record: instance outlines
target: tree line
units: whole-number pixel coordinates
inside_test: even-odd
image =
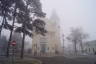
[[[21,58],[23,58],[24,52],[24,44],[25,40],[24,42],[26,35],[27,35],[31,37],[33,36],[33,32],[31,31],[34,31],[38,34],[46,35],[44,34],[47,32],[44,27],[45,25],[44,21],[38,18],[43,17],[45,17],[46,14],[42,11],[42,7],[40,1],[41,0],[0,0],[0,16],[2,19],[0,22],[1,22],[0,29],[0,36],[1,38],[1,33],[2,29],[5,29],[10,30],[10,35],[8,40],[7,49],[6,56],[9,57],[9,53],[10,45],[12,41],[12,36],[14,31],[15,32],[22,33],[23,35],[22,39],[21,54]],[[20,26],[17,26],[18,25]]]
[[[82,28],[72,28],[69,35],[67,36],[67,40],[73,43],[73,49],[74,47],[73,51],[74,49],[74,53],[76,56],[78,51],[77,50],[77,44],[79,44],[81,49],[81,52],[84,53],[84,48],[83,44],[86,40],[88,38],[88,34],[83,31]]]

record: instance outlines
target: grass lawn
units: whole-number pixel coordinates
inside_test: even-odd
[[[14,63],[12,63],[12,60],[8,60],[4,62],[3,63],[4,64],[42,64],[41,61],[34,59],[16,59],[15,58]],[[2,64],[2,63],[1,63],[1,64]]]
[[[38,60],[16,60],[14,64],[40,64],[42,63]]]

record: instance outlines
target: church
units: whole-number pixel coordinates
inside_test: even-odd
[[[60,34],[60,30],[59,21],[60,21],[55,11],[54,11],[49,19],[48,18],[44,18],[42,19],[46,24],[45,28],[47,31],[46,35],[45,36],[39,35],[41,34],[38,35],[34,33],[34,37],[32,39],[32,55],[35,56],[55,56],[62,55],[62,51],[63,49],[61,45]]]

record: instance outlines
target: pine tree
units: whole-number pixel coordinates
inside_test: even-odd
[[[12,7],[11,9],[12,3],[15,1],[9,0],[0,0],[0,15],[3,20],[2,19],[2,24],[0,26],[0,35],[1,37],[1,32],[3,28],[10,29],[13,27],[9,24],[8,25],[7,19],[10,20],[11,20],[11,15]]]
[[[44,35],[44,33],[46,33],[46,30],[44,28],[45,23],[44,23],[45,22],[39,19],[33,20],[34,18],[33,17],[30,17],[30,13],[32,16],[35,16],[35,17],[44,17],[45,14],[42,11],[41,9],[40,1],[39,0],[25,0],[26,3],[26,10],[24,12],[21,11],[18,12],[22,13],[18,15],[18,23],[21,23],[22,25],[21,27],[19,27],[16,29],[16,32],[22,32],[23,33],[23,39],[22,39],[22,47],[21,47],[21,58],[23,58],[23,55],[24,55],[24,40],[25,40],[25,37],[26,35],[32,36],[33,35],[32,32],[33,30],[35,30],[36,33]],[[34,27],[35,29],[33,29]],[[31,7],[29,8],[29,7]],[[24,13],[24,12],[26,12]],[[39,5],[38,4],[39,4]],[[31,11],[30,11],[31,10]],[[21,21],[22,20],[22,21]]]
[[[2,21],[2,25],[0,27],[0,35],[3,27],[4,28],[11,30],[10,31],[10,35],[7,48],[7,58],[9,55],[10,42],[12,41],[12,35],[13,31],[14,31],[18,32],[23,33],[22,45],[21,54],[21,58],[23,58],[24,46],[24,42],[26,34],[27,35],[32,36],[32,32],[34,29],[36,33],[44,35],[45,32],[46,34],[46,30],[44,28],[45,24],[44,21],[43,21],[39,19],[36,18],[41,17],[45,17],[45,13],[42,12],[42,7],[40,1],[41,0],[0,0],[0,15],[3,19]],[[21,24],[21,26],[17,27],[15,27],[15,23]],[[12,25],[10,25],[8,20],[11,20],[12,21]]]

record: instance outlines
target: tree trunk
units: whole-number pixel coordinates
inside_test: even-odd
[[[24,42],[25,38],[25,35],[26,37],[25,32],[26,29],[25,24],[25,20],[23,23],[23,36],[21,49],[21,55],[20,56],[22,60],[24,57],[24,48],[25,40]],[[27,3],[26,10],[27,10],[28,6],[28,5]],[[27,13],[29,11],[25,12]],[[27,21],[27,20],[26,19],[26,21]]]
[[[64,34],[63,37],[63,56],[64,54],[64,47],[65,49],[64,44]]]
[[[83,53],[84,52],[83,49],[83,45],[81,40],[80,44],[81,48],[81,52]]]
[[[12,29],[10,33],[9,39],[8,43],[6,56],[9,57],[9,51],[10,45],[12,38],[12,36],[14,28],[15,19],[16,9],[17,9],[15,5],[14,15],[13,13],[13,18]]]
[[[74,41],[74,54],[77,55],[77,46],[76,48],[77,43],[78,42]]]
[[[4,20],[5,22],[4,18],[4,16],[2,22],[0,29],[0,38],[1,36],[1,32],[4,25]]]
[[[25,37],[25,33],[23,33],[23,36],[21,49],[21,56],[20,56],[22,60],[24,56],[24,45],[25,41],[24,43]]]
[[[6,19],[5,14],[6,14],[5,11],[2,11],[3,17],[2,23],[0,29],[0,38],[1,36],[1,32],[3,27],[6,20],[4,19]]]

